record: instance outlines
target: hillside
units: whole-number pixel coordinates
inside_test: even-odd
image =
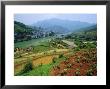
[[[55,35],[53,34],[55,33],[51,31],[47,32],[43,30],[44,29],[40,27],[36,27],[28,26],[20,22],[14,21],[14,41],[16,42],[27,41],[33,39],[37,38],[35,39],[40,38],[51,36]]]
[[[20,22],[14,21],[14,35],[15,39],[14,48],[14,75],[17,76],[96,76],[97,74],[97,25],[95,24],[91,24],[83,22],[75,21],[76,22],[72,23],[74,21],[65,22],[65,20],[62,20],[62,22],[58,21],[58,19],[51,19],[50,24],[46,22],[45,21],[41,21],[44,23],[45,22],[45,24],[33,26],[28,26]],[[71,25],[69,29],[68,23],[69,24]]]
[[[68,39],[69,38],[82,41],[96,41],[97,39],[97,25],[94,25],[92,26],[80,29],[77,31],[70,34],[65,37],[66,38]]]
[[[93,25],[94,24],[89,24],[91,23],[77,21],[65,20],[53,18],[51,19],[44,20],[42,21],[38,21],[38,22],[33,24],[33,26],[41,27],[45,28],[45,30],[49,31],[53,31],[54,33],[54,31],[58,33],[58,32],[63,34],[75,31],[82,28],[88,27]]]

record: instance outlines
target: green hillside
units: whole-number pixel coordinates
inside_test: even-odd
[[[28,26],[20,22],[14,21],[14,39],[15,43],[18,42],[27,41],[33,39],[41,38],[50,36],[54,36],[55,33],[51,31],[47,32],[43,31],[46,30],[41,27],[36,27]]]
[[[14,41],[17,42],[28,40],[30,40],[31,39],[32,31],[34,29],[30,28],[22,23],[15,21],[14,22]]]
[[[97,28],[95,24],[94,26],[86,28],[85,27],[82,31],[78,30],[78,31],[68,35],[64,38],[66,38],[69,39],[67,38],[71,39],[69,38],[82,41],[96,41],[97,39]]]

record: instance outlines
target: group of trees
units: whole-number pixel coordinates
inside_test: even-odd
[[[43,28],[39,27],[31,27],[19,22],[15,21],[14,22],[14,41],[16,42],[25,41],[38,38],[46,37],[50,36],[54,36],[55,34],[55,33],[51,31],[47,32],[45,32]]]
[[[82,48],[96,48],[97,42],[97,29],[96,25],[94,26],[92,26],[92,28],[85,29],[82,31],[78,31],[73,33],[66,36],[65,39],[74,39],[75,44],[81,49]]]
[[[31,39],[32,31],[32,29],[23,24],[19,22],[14,21],[14,41],[16,42],[20,41],[27,40]]]
[[[97,39],[97,33],[96,28],[86,31],[83,31],[77,32],[70,34],[65,37],[67,39],[74,39],[82,41],[96,41]]]

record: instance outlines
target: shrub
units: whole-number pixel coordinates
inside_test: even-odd
[[[77,63],[81,62],[80,61],[80,57],[78,56],[76,60]]]
[[[60,53],[59,58],[62,58],[63,56],[63,54],[61,54]]]
[[[80,74],[80,71],[76,71],[75,74],[77,76],[81,75]]]
[[[93,75],[93,71],[94,70],[91,69],[87,70],[86,76],[87,75],[88,76],[92,76]]]
[[[25,73],[33,69],[33,65],[31,61],[28,61],[24,67],[23,71],[22,69],[23,73]]]
[[[77,76],[81,75],[80,74],[80,68],[77,68],[75,74]]]
[[[91,67],[92,69],[96,69],[97,65],[98,64],[92,64]]]
[[[67,72],[63,72],[59,75],[63,76],[67,74]]]
[[[54,60],[56,60],[55,56],[52,60],[52,64],[53,63],[57,62]]]
[[[78,47],[74,48],[74,51],[79,51],[80,49],[81,48]]]
[[[62,57],[64,57],[63,60],[67,60],[69,58],[65,56]]]
[[[67,68],[71,68],[72,66],[72,64],[68,64],[67,67]]]

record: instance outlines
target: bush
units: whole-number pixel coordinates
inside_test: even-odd
[[[76,68],[76,70],[75,75],[78,76],[80,75],[80,68]]]
[[[80,74],[80,71],[76,71],[75,74],[77,76],[81,75]]]
[[[55,56],[52,60],[52,63],[55,63],[56,58]]]
[[[80,49],[81,48],[78,47],[74,48],[74,51],[79,51]]]
[[[60,53],[59,58],[62,58],[63,56],[63,54],[61,54]]]
[[[74,60],[78,63],[79,63],[81,59],[80,56],[76,56],[78,57]]]
[[[88,76],[92,76],[93,75],[93,71],[94,70],[91,69],[87,70],[86,76],[87,75]]]
[[[67,68],[71,68],[72,66],[72,64],[68,64],[67,67]]]
[[[63,76],[67,74],[67,72],[63,72],[59,75]]]
[[[96,69],[97,68],[97,64],[93,64],[90,66],[92,69]]]
[[[23,71],[22,69],[23,73],[25,73],[33,69],[33,65],[31,61],[28,61],[24,67]]]

